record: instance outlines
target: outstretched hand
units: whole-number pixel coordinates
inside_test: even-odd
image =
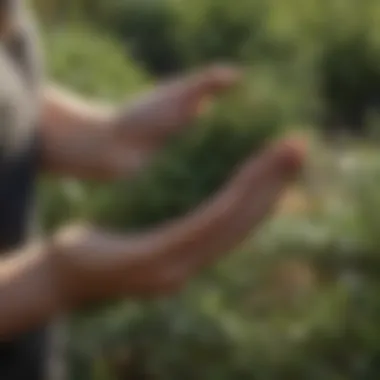
[[[292,139],[278,142],[266,148],[261,154],[250,157],[224,187],[210,199],[188,215],[164,225],[158,226],[152,230],[134,235],[122,236],[107,234],[98,231],[82,229],[76,230],[70,229],[61,235],[61,241],[71,241],[69,248],[62,251],[75,251],[78,246],[80,252],[73,257],[72,263],[65,263],[70,269],[64,277],[69,279],[70,285],[75,291],[75,296],[84,299],[93,299],[106,298],[111,295],[116,296],[150,297],[179,291],[187,281],[195,276],[203,269],[217,262],[242,242],[246,237],[254,232],[271,213],[283,191],[299,172],[304,161],[305,149],[303,141]],[[81,296],[79,290],[84,291]]]
[[[155,230],[136,237],[134,241],[136,252],[136,266],[125,279],[127,285],[136,292],[165,294],[167,292],[176,292],[190,279],[203,269],[217,262],[226,255],[230,253],[250,235],[254,233],[271,214],[283,191],[299,172],[303,164],[305,152],[305,145],[303,141],[296,139],[277,142],[269,147],[259,155],[250,157],[240,168],[227,184],[214,197],[187,216],[168,225],[160,226]],[[149,257],[150,264],[145,266],[139,261]],[[148,252],[154,252],[150,256]]]
[[[212,98],[228,90],[239,82],[240,76],[240,71],[233,67],[219,65],[185,76],[174,79],[157,86],[154,90],[142,95],[123,109],[115,119],[113,124],[117,132],[116,138],[119,143],[120,157],[123,156],[123,152],[128,156],[127,161],[131,162],[131,167],[139,168],[149,161],[152,155],[162,148],[168,138],[179,133],[188,127],[193,119],[197,117]]]

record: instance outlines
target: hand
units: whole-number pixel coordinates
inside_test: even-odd
[[[55,174],[87,179],[106,180],[120,178],[125,179],[139,171],[164,144],[167,138],[182,131],[200,111],[207,99],[229,88],[238,81],[239,73],[235,68],[218,66],[164,83],[136,100],[120,106],[107,106],[85,100],[52,84],[45,89],[39,126],[41,134],[41,161],[43,169]]]
[[[179,291],[188,281],[206,267],[216,262],[234,249],[268,217],[285,187],[298,173],[303,163],[306,148],[301,140],[288,140],[279,142],[268,148],[258,156],[249,158],[219,193],[188,215],[175,221],[147,232],[131,236],[117,236],[91,230],[69,230],[60,235],[60,262],[57,266],[63,273],[60,277],[67,283],[60,288],[71,289],[71,296],[65,296],[79,303],[89,299],[103,299],[113,296],[151,297]]]
[[[162,147],[168,138],[182,131],[188,126],[190,121],[203,111],[203,108],[211,98],[229,89],[239,81],[240,74],[237,69],[227,66],[215,66],[200,72],[182,77],[160,85],[150,93],[144,95],[130,104],[119,114],[114,123],[118,132],[116,137],[121,144],[121,149],[130,152],[130,157],[133,153],[137,168],[146,162],[152,154]]]

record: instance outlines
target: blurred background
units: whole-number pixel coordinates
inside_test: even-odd
[[[72,219],[87,219],[107,227],[124,231],[149,227],[186,212],[215,191],[248,152],[262,147],[268,139],[295,130],[312,136],[314,143],[304,175],[284,196],[273,219],[226,260],[200,276],[177,296],[148,303],[127,302],[105,305],[73,315],[70,323],[68,355],[72,380],[221,380],[225,379],[254,380],[377,380],[380,376],[380,152],[378,148],[380,133],[380,1],[372,0],[34,0],[43,33],[49,73],[55,80],[94,99],[119,100],[149,88],[158,80],[217,61],[237,62],[247,70],[247,79],[239,89],[219,101],[208,115],[195,122],[200,125],[167,149],[146,172],[131,182],[108,185],[42,178],[40,191],[44,225],[47,232]]]

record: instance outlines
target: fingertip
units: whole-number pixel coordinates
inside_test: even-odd
[[[292,137],[281,140],[277,145],[278,153],[277,157],[278,157],[280,163],[287,169],[292,171],[297,170],[301,168],[304,162],[308,149],[308,142],[306,138],[300,137]]]
[[[210,88],[215,90],[222,89],[229,87],[237,83],[241,80],[242,76],[242,70],[235,66],[231,65],[223,64],[225,65],[217,65],[213,66],[207,70],[204,74],[205,82]]]
[[[289,139],[284,142],[284,147],[288,152],[288,156],[292,159],[301,163],[304,159],[307,153],[308,147],[308,141],[304,138],[300,138],[296,137],[298,138],[293,138]]]

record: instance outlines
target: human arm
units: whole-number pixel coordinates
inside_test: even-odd
[[[218,66],[172,80],[163,84],[133,100],[120,105],[106,105],[87,101],[57,86],[50,86],[45,89],[41,116],[39,124],[41,140],[43,169],[55,174],[73,176],[84,179],[107,179],[126,178],[140,170],[164,144],[168,138],[184,130],[198,113],[205,100],[229,88],[238,81],[239,73],[235,68]]]
[[[250,158],[238,171],[219,193],[189,215],[147,232],[128,236],[119,236],[84,226],[66,229],[50,241],[40,243],[0,260],[0,336],[12,336],[44,322],[57,313],[77,308],[87,303],[118,297],[149,297],[168,294],[175,292],[202,269],[218,260],[238,244],[269,215],[282,190],[298,172],[303,160],[303,152],[296,142],[283,142],[270,147],[257,158]]]

